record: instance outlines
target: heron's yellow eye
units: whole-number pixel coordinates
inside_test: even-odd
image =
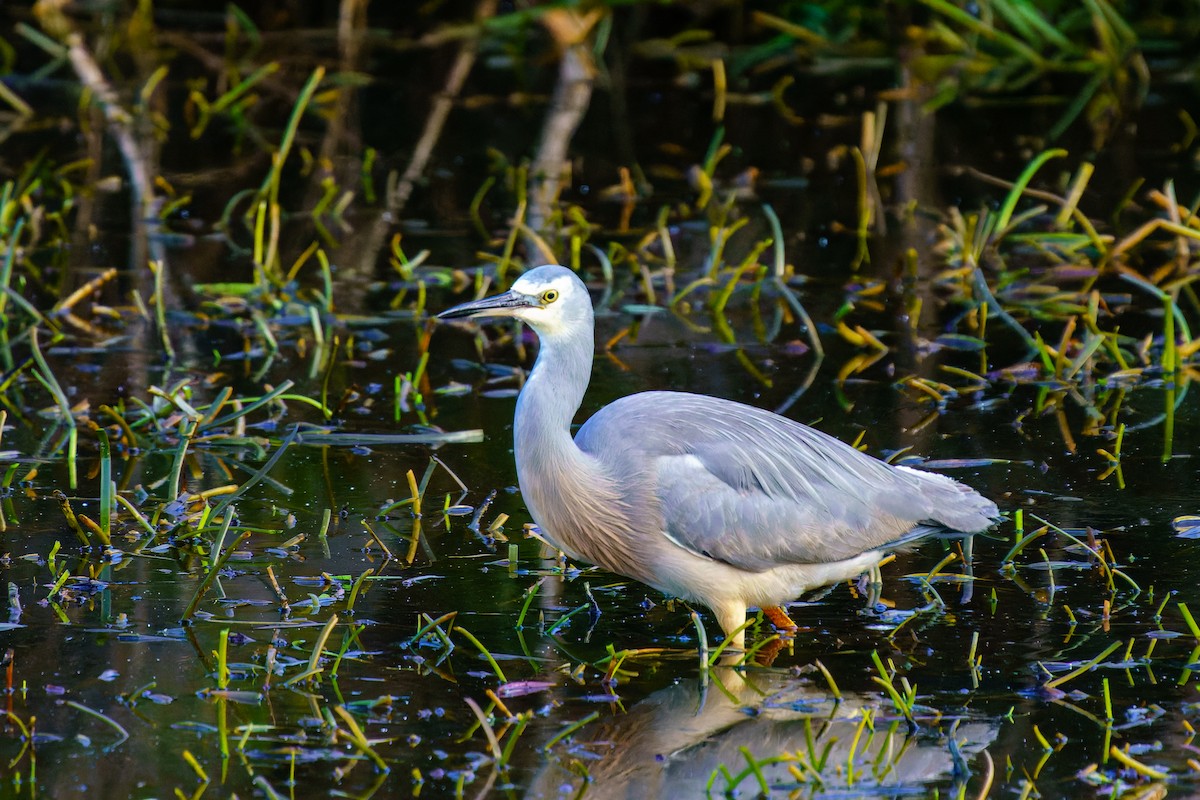
[[[547,304],[555,302],[559,296],[559,292],[553,289],[549,289],[542,293],[541,298],[542,301]]]

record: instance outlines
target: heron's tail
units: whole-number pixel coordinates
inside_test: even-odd
[[[922,492],[927,504],[927,519],[921,521],[922,525],[965,533],[977,533],[992,527],[1001,517],[996,504],[968,486],[943,475],[899,466],[898,469],[920,476],[922,480]]]

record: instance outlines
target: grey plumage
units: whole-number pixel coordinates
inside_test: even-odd
[[[683,392],[646,392],[619,399],[593,415],[572,439],[569,428],[589,382],[594,343],[592,307],[586,288],[570,269],[543,265],[525,274],[504,294],[451,308],[440,317],[514,316],[530,324],[542,340],[537,362],[518,399],[514,431],[515,456],[521,492],[544,537],[570,555],[712,608],[728,636],[744,623],[747,606],[776,607],[809,589],[856,576],[874,565],[909,531],[940,527],[969,533],[987,529],[998,515],[996,506],[970,488],[941,475],[885,464],[823,433],[773,413],[731,401]],[[739,631],[733,644],[745,643]]]

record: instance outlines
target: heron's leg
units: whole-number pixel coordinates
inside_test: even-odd
[[[865,590],[863,593],[866,597],[869,608],[873,608],[881,601],[882,595],[882,575],[880,566],[895,557],[889,555],[885,561],[871,567],[863,576],[865,583]]]
[[[798,626],[788,615],[782,607],[774,606],[762,607],[763,614],[779,632],[785,636],[793,634],[798,630]]]
[[[969,604],[973,597],[974,578],[973,563],[973,546],[975,535],[965,535],[962,545],[963,575],[967,578],[962,582],[961,602],[964,606]]]
[[[747,607],[744,603],[732,601],[711,606],[726,636],[732,640],[726,650],[732,650],[745,651],[745,628]],[[737,631],[735,635],[731,633]]]

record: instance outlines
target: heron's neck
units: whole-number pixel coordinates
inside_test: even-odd
[[[589,382],[593,358],[594,337],[591,324],[567,332],[544,337],[533,369],[518,399],[515,418],[515,444],[518,449],[532,456],[535,452],[542,457],[561,455],[564,450],[575,450],[570,428]]]
[[[544,539],[576,560],[586,561],[648,580],[654,576],[638,572],[636,566],[651,560],[635,551],[637,540],[630,527],[633,516],[623,490],[597,457],[577,446],[570,427],[588,385],[593,357],[593,330],[590,318],[585,323],[569,327],[571,334],[542,336],[539,356],[518,400],[514,428],[515,459],[522,496]]]

